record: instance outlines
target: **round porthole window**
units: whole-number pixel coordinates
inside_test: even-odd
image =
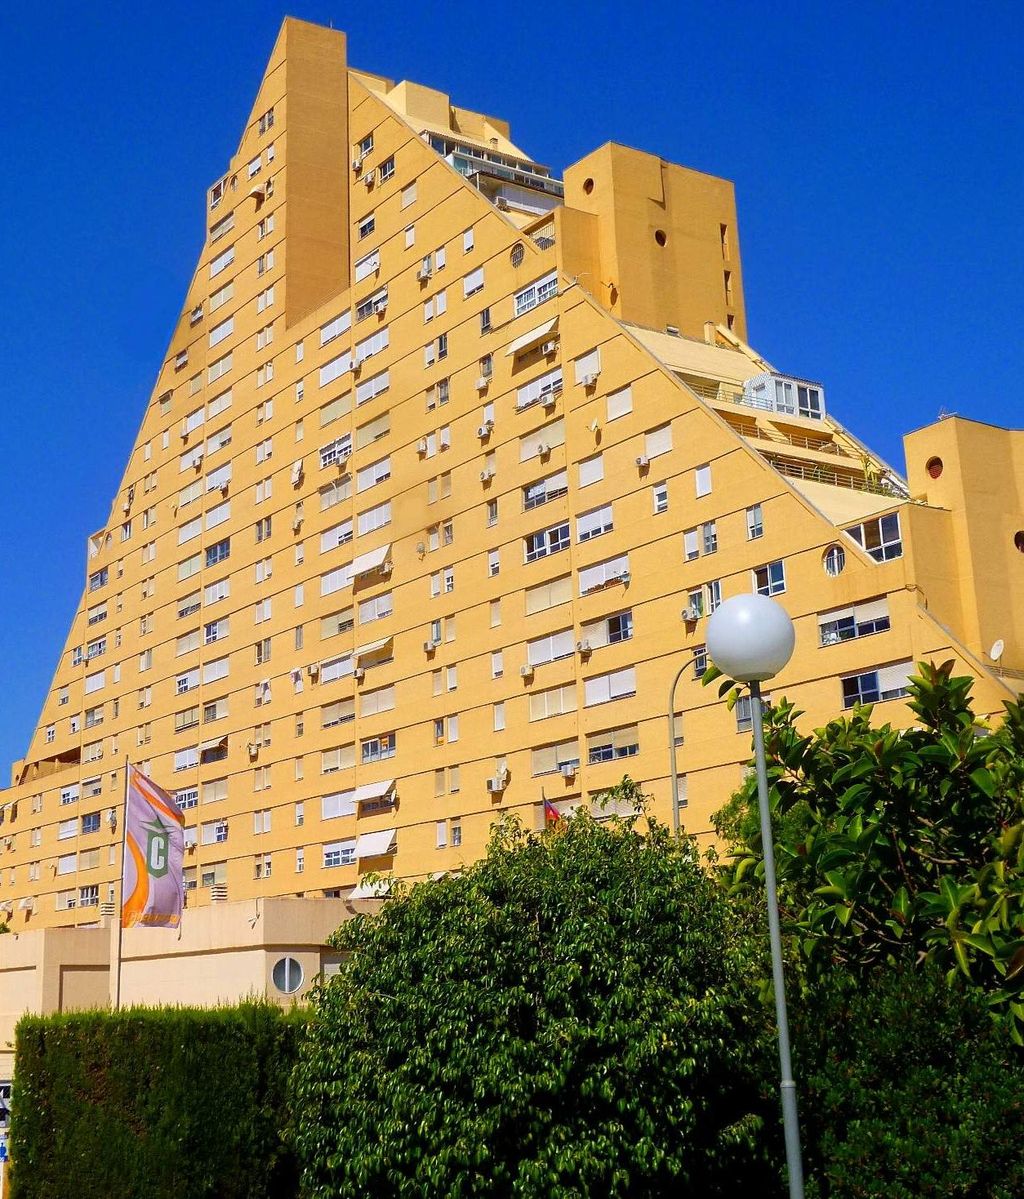
[[[284,994],[294,994],[303,984],[303,971],[300,963],[294,957],[283,957],[277,961],[273,968],[272,976],[275,987]]]
[[[661,247],[665,246],[667,239],[666,234],[662,229],[656,230],[654,235],[656,243]]]
[[[588,195],[592,193],[595,185],[593,178],[586,178],[583,184],[583,191]]]
[[[1014,539],[1014,545],[1019,552],[1024,553],[1024,529],[1016,532]]]
[[[943,471],[943,463],[941,458],[934,456],[926,462],[926,470],[931,478],[936,479],[940,477]]]
[[[823,556],[823,564],[826,574],[832,577],[837,577],[845,569],[846,553],[841,545],[832,545],[825,552]]]
[[[517,243],[512,249],[510,253],[510,261],[513,268],[517,268],[522,265],[525,258],[525,251],[524,247],[521,243]]]

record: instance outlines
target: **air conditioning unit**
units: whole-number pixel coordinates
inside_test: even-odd
[[[591,653],[591,646],[589,640],[581,640],[576,643],[576,651],[582,655],[586,655]]]
[[[695,622],[702,618],[702,613],[697,605],[690,605],[683,611],[683,617],[686,622]]]
[[[115,808],[110,808],[107,812],[106,817],[108,827],[115,830],[117,823],[117,813]]]
[[[422,264],[417,273],[416,279],[422,282],[428,280],[432,274],[432,267]]]
[[[432,639],[429,639],[425,641],[423,646],[424,652],[429,654],[435,652],[439,648],[440,642]]]
[[[363,360],[358,358],[353,361],[352,368],[353,375],[358,375],[361,371],[363,363]]]
[[[360,173],[362,168],[363,162],[362,158],[357,158],[353,160],[352,165],[353,172],[356,174]]]
[[[222,495],[227,495],[229,490],[229,481],[225,480],[220,486],[220,490]]]
[[[426,438],[421,438],[417,444],[416,450],[419,455],[426,455],[428,448],[428,444]]]
[[[558,348],[558,342],[555,340],[548,340],[541,344],[540,350],[543,355],[547,355],[555,352]]]
[[[306,669],[308,677],[316,679],[320,672],[320,666],[319,662],[309,663]]]
[[[250,759],[256,759],[258,755],[258,748],[257,744],[253,742],[249,742],[247,745],[248,754]]]
[[[336,464],[340,472],[346,471],[349,459],[349,456],[345,455],[341,455],[336,459]]]
[[[537,447],[537,457],[545,457],[551,453],[551,446],[541,442]]]
[[[363,182],[367,189],[372,188],[374,181],[374,173],[372,170],[363,176]]]
[[[355,681],[362,681],[365,676],[365,669],[361,667],[356,667],[353,672],[353,677]]]
[[[476,381],[475,387],[478,392],[486,390],[489,385],[489,378],[485,376],[481,376]]]
[[[203,458],[203,453],[199,452],[195,458],[193,464],[197,471],[201,469]]]
[[[210,899],[212,903],[226,902],[228,898],[228,889],[226,884],[213,884],[210,890]]]
[[[387,298],[377,299],[373,304],[373,312],[379,314],[385,312],[388,302]]]
[[[577,770],[575,764],[569,763],[565,763],[560,765],[560,772],[563,778],[570,779],[575,777]]]
[[[631,573],[628,569],[619,576],[620,581],[625,585],[629,584],[631,580]]]
[[[593,372],[584,376],[582,380],[582,384],[585,388],[589,388],[595,386],[598,380],[599,372]]]
[[[635,463],[638,468],[643,469],[649,467],[649,460],[647,456],[643,455],[640,455],[635,458]]]
[[[292,528],[293,532],[298,532],[301,528],[303,521],[303,517],[300,515],[294,515],[292,523]]]
[[[550,411],[555,407],[557,399],[558,392],[554,391],[551,391],[544,394],[540,399],[545,410]]]
[[[129,513],[131,505],[131,500],[125,499],[122,506],[123,513]]]
[[[520,676],[523,678],[531,678],[534,674],[534,668],[532,664],[527,663],[520,667]]]
[[[481,482],[485,483],[491,480],[495,476],[495,472],[493,468],[488,467],[480,472],[480,478]]]
[[[493,422],[488,421],[477,428],[477,437],[482,440],[488,438],[493,428]]]
[[[501,793],[505,788],[505,781],[502,777],[496,776],[487,779],[487,789],[489,793],[494,794]]]

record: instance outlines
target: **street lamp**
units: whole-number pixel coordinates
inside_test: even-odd
[[[679,681],[686,670],[700,660],[701,655],[695,655],[680,667],[675,676],[669,690],[668,717],[668,740],[670,760],[673,830],[677,837],[681,829],[679,784],[677,762],[675,722],[675,696]]]
[[[706,649],[714,664],[728,677],[749,684],[763,854],[781,1073],[780,1090],[783,1116],[790,1199],[803,1199],[804,1192],[795,1083],[792,1075],[779,920],[762,717],[761,682],[774,676],[787,665],[796,643],[793,624],[785,610],[770,598],[757,594],[743,594],[724,601],[709,618],[706,633]]]

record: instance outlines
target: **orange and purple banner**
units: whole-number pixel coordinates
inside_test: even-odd
[[[150,927],[178,927],[183,904],[184,819],[172,797],[134,767],[129,765],[126,794],[124,867],[122,885],[122,929],[139,925]]]

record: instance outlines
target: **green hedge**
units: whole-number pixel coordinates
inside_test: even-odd
[[[10,1195],[16,1199],[105,1199],[138,1196],[148,1199],[284,1199],[297,1194],[297,1170],[282,1135],[287,1118],[287,1088],[305,1016],[255,1002],[222,1009],[165,1008],[25,1017],[18,1023],[11,1131],[12,1170]]]

